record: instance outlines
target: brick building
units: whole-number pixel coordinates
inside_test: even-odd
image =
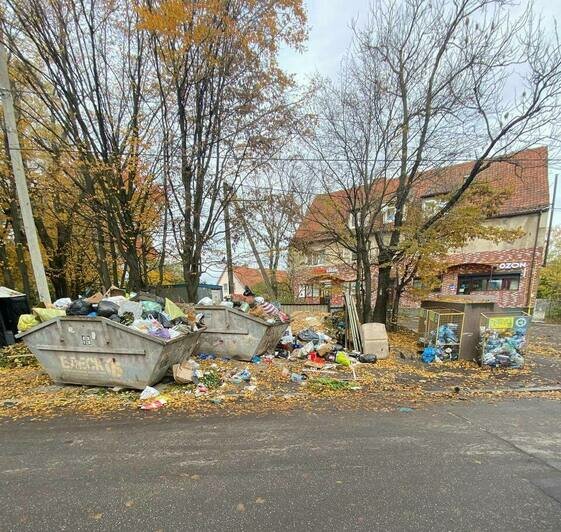
[[[500,206],[495,215],[486,222],[489,226],[513,229],[522,228],[525,234],[513,242],[494,242],[477,238],[461,249],[450,250],[447,262],[448,268],[442,277],[441,287],[427,298],[443,295],[453,295],[468,299],[484,297],[494,299],[500,308],[521,308],[534,306],[548,220],[549,198],[547,148],[540,147],[519,152],[504,160],[494,162],[476,178],[499,190],[508,190],[511,194]],[[353,290],[356,277],[353,258],[348,251],[337,245],[324,229],[326,220],[349,217],[345,209],[344,190],[328,195],[316,195],[294,238],[295,249],[305,250],[293,252],[292,259],[295,273],[294,292],[298,300],[304,302],[330,302],[334,305],[341,305],[343,290]],[[421,202],[422,208],[434,206],[442,195],[453,191],[473,165],[468,162],[436,170],[420,181],[415,194],[415,201]],[[382,212],[383,223],[392,223],[391,200]],[[406,293],[401,301],[404,306],[416,306],[420,303]],[[396,189],[392,182],[385,181],[384,188],[385,195]],[[371,253],[375,254],[377,249],[373,241]],[[332,204],[342,198],[336,208]],[[376,289],[374,285],[373,292],[375,298]]]

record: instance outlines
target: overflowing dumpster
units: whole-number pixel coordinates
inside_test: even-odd
[[[36,326],[17,337],[22,339],[54,382],[103,386],[119,386],[141,389],[159,382],[172,366],[188,359],[196,348],[204,328],[194,332],[184,334],[168,340],[146,334],[132,328],[102,317],[85,317],[61,316]]]
[[[223,306],[206,306],[202,305],[196,307],[196,312],[204,312],[204,322],[206,328],[202,334],[198,347],[198,353],[211,353],[236,359],[249,360],[255,355],[261,355],[274,350],[280,339],[290,323],[271,323],[231,307]]]

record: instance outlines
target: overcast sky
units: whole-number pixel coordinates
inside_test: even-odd
[[[369,0],[304,0],[307,7],[309,27],[309,38],[305,52],[299,53],[289,50],[282,51],[280,59],[281,66],[287,71],[296,75],[299,82],[305,82],[312,76],[317,73],[324,76],[334,76],[337,72],[342,58],[352,39],[351,21],[358,18],[358,23],[367,18],[369,7]],[[550,22],[554,18],[561,22],[561,0],[536,0],[534,4],[537,11],[542,13],[544,20]],[[561,166],[558,161],[549,163],[550,189],[552,195],[553,188],[552,184],[555,172],[561,174]],[[561,183],[557,195],[557,205],[555,210],[554,225],[561,225]],[[520,6],[526,6],[528,2],[521,2]]]

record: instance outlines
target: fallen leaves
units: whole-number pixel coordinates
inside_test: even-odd
[[[408,331],[390,332],[391,356],[374,364],[358,364],[350,368],[339,366],[329,372],[305,367],[305,360],[291,361],[276,358],[270,363],[251,364],[245,362],[221,359],[200,361],[201,370],[207,374],[207,392],[196,396],[195,385],[180,385],[173,383],[165,385],[166,408],[150,415],[168,415],[174,412],[185,412],[192,416],[227,415],[289,411],[296,408],[318,412],[327,409],[391,410],[403,406],[410,408],[435,401],[464,399],[469,396],[492,395],[493,389],[513,387],[540,386],[555,383],[561,379],[561,375],[540,376],[530,356],[526,368],[519,370],[481,368],[473,361],[460,361],[428,365],[418,361],[416,335]],[[145,416],[151,414],[140,410],[139,391],[132,390],[114,391],[103,388],[97,390],[83,386],[55,386],[39,367],[0,368],[0,418],[41,418],[73,413],[89,416],[100,417],[119,412],[126,412],[133,416]],[[251,372],[251,382],[236,384],[230,381],[231,376],[245,367]],[[302,385],[290,381],[291,372],[308,374],[308,381]],[[548,392],[546,397],[561,397],[557,392]]]

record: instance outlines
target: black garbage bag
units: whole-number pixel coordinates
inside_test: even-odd
[[[173,324],[163,313],[159,312],[155,312],[157,313],[153,314],[154,318],[165,328],[169,328],[173,327]]]
[[[97,315],[103,317],[109,318],[113,315],[118,313],[119,309],[119,305],[111,301],[103,300],[99,302],[97,309]]]
[[[309,329],[304,329],[306,330],[301,331],[297,336],[301,341],[306,343],[311,342],[319,342],[320,338],[318,334],[315,332]]]
[[[66,311],[66,316],[85,316],[92,312],[93,312],[93,306],[89,303],[82,299],[77,299],[71,303],[68,307]]]
[[[121,323],[121,317],[117,314],[113,314],[108,317],[108,319],[109,319],[116,322]]]

